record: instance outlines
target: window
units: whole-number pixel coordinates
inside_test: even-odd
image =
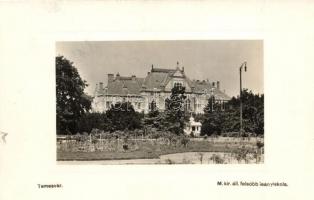
[[[177,87],[181,88],[182,87],[182,83],[178,82],[175,82],[174,85],[174,87]]]
[[[190,111],[191,109],[190,105],[190,101],[188,98],[185,103],[185,109],[186,111]]]
[[[141,109],[141,103],[138,103],[138,109]]]
[[[165,101],[165,108],[166,110],[169,109],[169,98],[166,98]]]
[[[150,103],[149,104],[149,110],[151,111],[155,111],[157,107],[156,106],[156,102],[154,100]]]
[[[192,126],[192,131],[195,131],[195,126]]]

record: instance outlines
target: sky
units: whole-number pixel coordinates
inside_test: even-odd
[[[242,71],[242,84],[243,88],[247,88],[255,93],[264,94],[263,55],[263,40],[173,40],[171,41],[94,41],[62,42],[56,42],[56,56],[61,55],[73,62],[73,64],[78,70],[80,75],[89,85],[85,90],[86,94],[93,95],[95,89],[96,83],[102,82],[107,85],[107,73],[118,73],[122,76],[128,76],[135,75],[138,77],[145,77],[152,66],[162,68],[170,68],[175,69],[178,61],[180,68],[184,66],[185,74],[192,80],[199,80],[220,81],[220,88],[230,97],[239,95],[239,68],[243,62],[247,61],[247,72]]]

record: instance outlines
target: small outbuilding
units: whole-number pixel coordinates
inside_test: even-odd
[[[203,125],[199,122],[196,122],[193,117],[192,115],[189,120],[189,122],[187,122],[184,130],[185,134],[190,136],[193,132],[193,135],[197,137],[200,136],[201,131],[201,127]]]

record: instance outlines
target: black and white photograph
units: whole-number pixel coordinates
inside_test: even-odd
[[[314,5],[310,0],[262,1],[179,0],[174,1],[124,0],[74,0],[16,1],[0,0],[0,200],[71,200],[101,199],[110,200],[189,200],[193,199],[264,200],[273,199],[296,200],[312,200],[314,195],[314,136],[313,127],[314,95],[314,27]]]
[[[264,113],[263,40],[153,40],[147,41],[56,41],[56,55],[55,59],[56,69],[56,151],[58,164],[195,164],[260,164],[264,162]]]

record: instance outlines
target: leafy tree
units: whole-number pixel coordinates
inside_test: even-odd
[[[201,135],[210,135],[214,134],[219,136],[223,129],[224,117],[225,117],[224,113],[223,113],[219,111],[212,111],[214,112],[209,112],[205,113],[204,117],[205,119],[202,124],[201,133]]]
[[[163,118],[162,125],[163,126],[165,130],[169,131],[178,135],[183,133],[185,118],[186,118],[185,114],[184,103],[186,98],[185,91],[185,87],[176,86],[172,88],[172,89],[170,98],[167,98],[166,101],[165,117]]]
[[[243,116],[243,127],[246,132],[248,132],[255,133],[259,135],[263,135],[264,133],[264,95],[257,94],[253,94],[252,91],[248,91],[247,89],[244,89],[242,93]],[[227,107],[229,107],[229,112],[233,112],[236,116],[240,116],[240,98],[238,97],[236,98],[234,97],[228,102]]]
[[[238,132],[240,128],[240,101],[239,97],[233,97],[226,105],[227,108],[226,111],[220,111],[220,106],[211,101],[214,101],[210,98],[207,105],[204,110],[204,118],[202,124],[201,135],[207,135],[218,134],[229,132]],[[244,89],[242,94],[243,112],[243,127],[246,132],[251,133],[255,133],[259,135],[264,135],[264,95],[254,94],[246,89]]]
[[[136,112],[130,102],[119,102],[114,105],[112,105],[110,109],[106,112],[106,115],[109,121],[110,125],[111,132],[114,131],[118,130],[123,131],[127,129],[128,130],[133,130],[138,129],[142,127],[141,120],[142,117],[141,114]]]
[[[161,129],[161,119],[162,115],[155,106],[155,109],[152,109],[149,111],[149,113],[145,116],[144,121],[144,125],[147,127]],[[152,106],[150,107],[152,108]]]
[[[62,56],[56,56],[56,92],[57,102],[56,106],[57,120],[57,134],[63,134],[76,133],[78,129],[78,122],[81,117],[91,108],[91,101],[89,97],[84,94],[84,88],[88,86],[86,81],[82,80],[77,70],[71,61]]]
[[[94,128],[106,131],[109,131],[110,129],[110,122],[105,113],[87,113],[81,117],[78,124],[78,132],[86,132],[90,133]]]

